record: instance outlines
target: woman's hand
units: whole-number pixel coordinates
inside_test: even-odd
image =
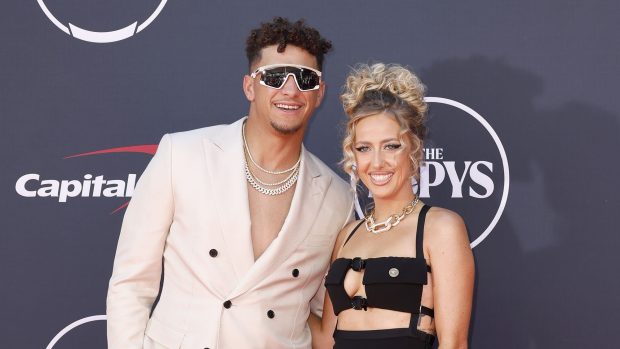
[[[308,323],[311,331],[312,341],[312,349],[329,349],[333,348],[334,343],[332,333],[323,329],[322,320],[323,319],[312,313],[311,312],[308,319]]]

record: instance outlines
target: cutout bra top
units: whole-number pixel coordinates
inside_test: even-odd
[[[427,273],[431,271],[424,258],[423,249],[423,235],[425,218],[430,206],[424,205],[419,214],[416,235],[416,257],[380,257],[364,259],[358,257],[354,258],[337,258],[331,265],[325,280],[325,285],[332,302],[336,316],[341,312],[348,309],[365,310],[369,307],[386,309],[417,314],[423,314],[433,317],[433,310],[421,305],[421,300],[423,287],[427,282]],[[349,269],[356,271],[365,270],[362,283],[364,285],[367,298],[361,296],[349,297],[344,287],[344,279]],[[343,245],[347,243],[364,221],[363,219],[350,234]]]

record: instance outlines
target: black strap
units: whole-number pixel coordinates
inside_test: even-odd
[[[424,259],[423,246],[423,242],[424,228],[426,215],[431,206],[425,204],[421,209],[418,216],[418,220],[416,234],[416,258]]]
[[[410,320],[409,329],[415,333],[416,331],[417,333],[417,327],[420,316],[420,314],[418,313],[411,313]]]
[[[364,220],[363,218],[352,231],[347,238],[344,243],[343,246],[347,243],[357,230],[362,224],[363,222],[364,224]]]
[[[426,307],[422,305],[420,308],[420,314],[426,315],[431,317],[434,318],[434,310],[430,308]]]
[[[421,315],[425,315],[430,316],[434,318],[434,310],[424,306],[420,306],[420,313],[412,313],[411,315],[409,329],[413,335],[419,338],[426,343],[429,344],[429,349],[434,343],[435,339],[435,335],[422,331],[417,329],[418,323]]]
[[[409,327],[410,331],[418,337],[422,339],[426,342],[432,345],[436,337],[433,335],[417,329],[418,323],[421,315],[426,315],[434,318],[434,310],[422,305],[421,304],[419,313],[412,313],[411,315]]]

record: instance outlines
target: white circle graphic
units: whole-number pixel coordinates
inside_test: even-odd
[[[106,321],[107,318],[106,315],[97,315],[93,316],[90,316],[79,320],[74,322],[67,326],[58,333],[50,342],[45,349],[52,349],[57,342],[67,333],[73,329],[79,326],[89,322],[100,321]]]
[[[496,132],[486,120],[478,113],[471,108],[459,102],[450,99],[439,97],[425,97],[425,101],[429,103],[436,103],[448,105],[455,107],[465,112],[474,118],[486,129],[493,139],[497,147],[501,157],[504,175],[503,191],[499,207],[492,220],[483,233],[470,243],[472,249],[482,242],[492,231],[498,222],[504,211],[508,196],[509,188],[509,167],[506,153],[502,143]],[[364,215],[356,195],[355,204],[355,208],[359,217],[363,217]]]
[[[158,6],[155,10],[142,24],[138,25],[137,21],[125,27],[113,31],[101,32],[92,31],[80,28],[70,23],[67,26],[60,22],[48,9],[43,0],[36,0],[44,13],[47,17],[54,25],[67,34],[81,40],[96,43],[109,43],[123,40],[130,37],[146,28],[159,14],[168,0],[161,0]]]

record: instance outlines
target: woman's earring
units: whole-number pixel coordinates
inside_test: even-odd
[[[350,180],[350,184],[352,189],[356,196],[357,196],[357,182],[358,180],[356,171],[357,169],[356,163],[353,163],[351,166]]]
[[[354,194],[354,202],[355,210],[359,218],[365,217],[364,216],[364,214],[361,208],[357,191],[357,187],[358,181],[356,174],[357,167],[355,163],[353,163],[351,167],[352,172],[350,175],[350,185]]]
[[[410,178],[411,180],[411,184],[413,192],[417,195],[419,188],[419,183],[417,179],[416,179],[414,175],[413,174]]]

